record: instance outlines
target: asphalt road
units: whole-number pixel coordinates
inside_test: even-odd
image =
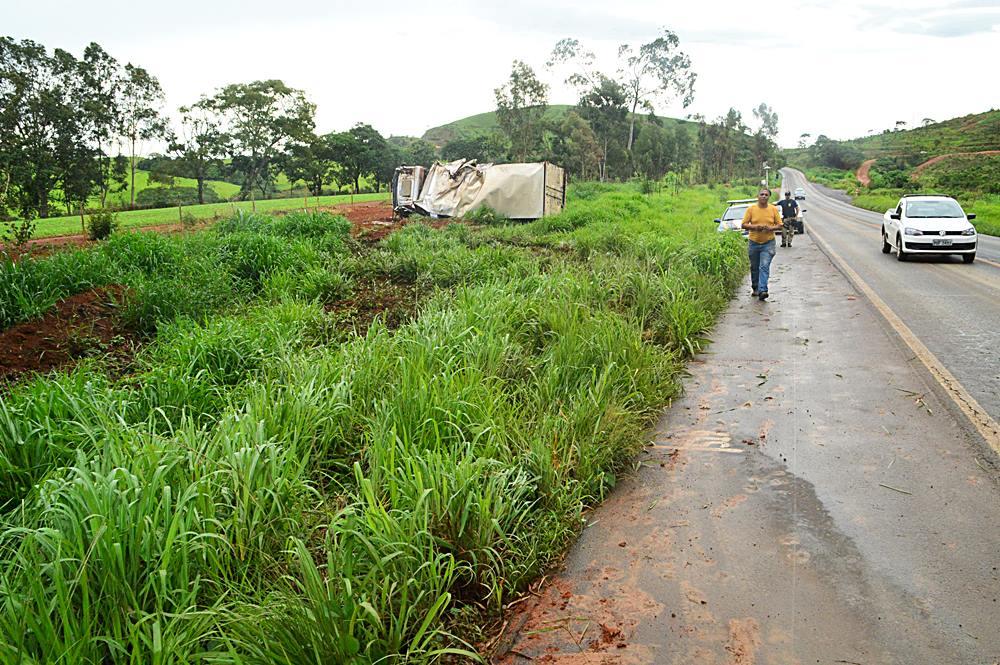
[[[807,227],[847,262],[995,420],[1000,421],[1000,238],[980,235],[976,263],[967,266],[956,256],[910,258],[909,262],[897,262],[895,252],[882,255],[880,236],[882,215],[855,207],[824,193],[820,188],[807,182],[803,174],[793,169],[782,169],[785,180],[783,190],[804,187],[808,197],[799,204],[804,208]]]

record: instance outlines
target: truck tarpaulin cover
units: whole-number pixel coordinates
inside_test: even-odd
[[[482,206],[488,206],[512,219],[535,219],[561,211],[564,199],[564,171],[559,167],[548,163],[478,164],[473,160],[459,160],[445,164],[437,163],[428,171],[415,206],[429,214],[442,217],[460,217]]]

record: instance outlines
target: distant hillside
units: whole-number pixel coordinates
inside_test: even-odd
[[[909,161],[924,161],[938,155],[974,152],[1000,149],[1000,110],[992,110],[952,119],[905,131],[892,131],[843,142],[860,148],[866,159],[876,159],[884,157],[899,157]]]
[[[495,112],[488,112],[467,117],[427,130],[422,138],[439,147],[457,138],[490,133],[498,129],[498,125]],[[570,105],[549,105],[545,116],[547,120],[558,121],[574,106]],[[667,128],[675,124],[681,124],[689,126],[693,139],[698,124],[685,120],[663,117],[658,117]]]

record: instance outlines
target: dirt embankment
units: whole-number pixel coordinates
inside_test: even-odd
[[[138,343],[138,336],[125,325],[120,315],[120,308],[128,295],[123,286],[111,285],[76,294],[58,303],[42,317],[17,324],[0,333],[0,384],[16,380],[22,375],[34,372],[42,373],[68,365],[84,357],[96,355],[109,356],[118,363],[124,364],[131,358]]]
[[[856,172],[856,177],[859,182],[866,187],[870,185],[870,170],[876,159],[870,159],[864,161],[859,167]]]

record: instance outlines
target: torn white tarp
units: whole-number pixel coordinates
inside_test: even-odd
[[[482,206],[487,206],[512,219],[535,219],[560,212],[565,202],[565,174],[562,168],[548,163],[478,164],[473,160],[459,160],[445,164],[437,163],[427,172],[418,198],[414,203],[416,208],[428,214],[441,217],[460,217]]]

